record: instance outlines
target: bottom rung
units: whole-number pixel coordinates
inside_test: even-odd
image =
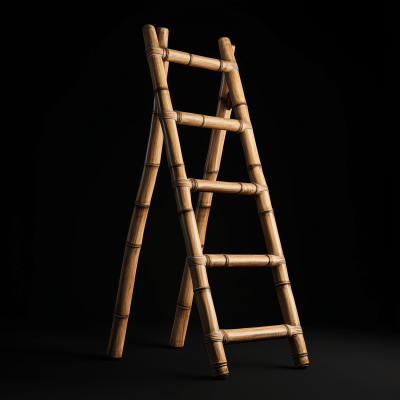
[[[239,342],[245,342],[263,340],[284,338],[289,337],[293,337],[302,334],[302,328],[299,326],[294,326],[283,324],[284,325],[269,326],[252,328],[230,329],[224,329],[219,331],[223,334],[223,343],[225,344]]]

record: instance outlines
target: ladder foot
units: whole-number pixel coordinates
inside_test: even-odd
[[[309,364],[308,354],[304,354],[306,355],[303,355],[296,357],[293,358],[294,364],[296,369],[306,368],[310,365]]]
[[[172,339],[174,338],[171,338],[169,344],[171,347],[176,348],[180,348],[184,347],[184,340],[178,338]]]
[[[216,378],[224,378],[228,376],[229,374],[229,372],[226,361],[225,363],[222,363],[219,365],[214,364],[212,367],[214,376]]]
[[[128,319],[128,316],[121,316],[114,314],[112,327],[107,354],[109,356],[114,358],[118,358],[122,357],[123,350]]]
[[[170,346],[180,348],[184,346],[189,317],[190,315],[191,307],[177,305],[173,327],[170,339]]]

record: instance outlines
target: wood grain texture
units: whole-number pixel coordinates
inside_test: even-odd
[[[270,198],[269,191],[265,191],[255,198],[268,251],[271,254],[284,257]],[[282,313],[286,324],[294,326],[300,326],[300,321],[298,315],[296,306],[290,284],[280,284],[289,281],[286,264],[281,264],[272,268],[274,279]],[[267,185],[263,172],[255,140],[253,129],[251,127],[241,134],[240,137],[245,156],[251,182],[257,183],[261,185]],[[238,69],[232,69],[227,75],[227,80],[233,108],[236,118],[251,123],[247,105]],[[295,367],[305,367],[309,365],[309,361],[304,339],[303,334],[288,339]],[[228,61],[236,62],[229,38],[223,37],[218,40],[221,58]]]

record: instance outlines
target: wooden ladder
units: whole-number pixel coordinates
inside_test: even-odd
[[[118,358],[122,355],[137,265],[146,221],[160,161],[164,141],[178,212],[186,247],[187,255],[170,342],[171,346],[183,347],[194,294],[200,316],[207,350],[215,378],[229,375],[223,344],[229,343],[281,338],[287,337],[295,367],[306,367],[310,364],[294,299],[268,190],[259,157],[250,118],[232,45],[229,38],[220,38],[218,42],[222,60],[208,58],[174,50],[168,48],[168,28],[158,28],[157,33],[152,25],[144,25],[143,30],[146,53],[150,69],[154,92],[153,114],[144,168],[136,200],[126,244],[108,351],[109,356]],[[285,324],[265,327],[220,330],[210,290],[206,269],[217,267],[271,267]],[[225,193],[254,196],[269,255],[203,254],[204,241],[213,193]],[[177,63],[222,72],[222,76],[216,117],[201,115],[173,110],[167,80],[169,62]],[[212,130],[203,179],[187,179],[177,129],[177,124],[208,128]],[[251,183],[236,183],[216,181],[219,168],[226,131],[239,132]],[[200,192],[195,213],[192,206],[191,192]],[[237,119],[229,119],[233,108]]]

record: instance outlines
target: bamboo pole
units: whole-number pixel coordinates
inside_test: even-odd
[[[190,270],[196,301],[199,311],[204,335],[219,334],[219,327],[208,281],[204,260],[202,262],[190,265]],[[186,187],[175,187],[174,191],[181,225],[184,237],[188,259],[204,258],[194,212],[192,206],[190,190]],[[175,120],[171,118],[163,118],[161,122],[164,138],[167,158],[172,180],[187,179]],[[161,55],[154,53],[147,57],[153,84],[153,89],[156,94],[159,106],[159,112],[169,112],[173,111],[167,82],[163,65],[163,60]],[[223,344],[219,341],[210,341],[206,346],[213,370],[214,376],[229,375]],[[143,28],[144,43],[146,49],[153,46],[159,47],[157,36],[154,27],[146,24]]]
[[[158,170],[160,164],[163,144],[163,135],[160,123],[157,115],[158,109],[157,101],[155,96],[153,104],[153,110],[150,131],[142,177],[138,191],[126,243],[115,308],[112,327],[109,342],[107,354],[112,357],[117,358],[122,356],[134,284],[138,260],[141,247],[144,230]],[[169,32],[167,28],[158,28],[157,32],[159,42],[167,48]],[[167,76],[169,63],[165,61],[163,66],[166,74]]]
[[[183,347],[186,335],[187,329],[193,298],[193,287],[188,264],[186,261],[185,265],[180,290],[178,297],[176,311],[170,341],[170,345],[174,347]],[[210,181],[216,181],[218,175],[226,133],[226,130],[218,129],[213,129],[211,133],[210,141],[204,170],[203,179]],[[196,221],[200,238],[202,250],[204,248],[207,225],[212,201],[213,193],[209,192],[201,192],[198,198],[198,202],[196,208]],[[231,110],[227,108],[228,99],[229,97],[225,74],[226,73],[222,73],[216,115],[221,118],[229,119],[231,114]]]
[[[289,279],[286,264],[282,264],[272,268],[276,288],[285,324],[296,326],[300,326],[300,322]],[[267,247],[269,253],[278,256],[283,256],[282,248],[272,207],[270,197],[268,191],[265,191],[256,196],[256,201],[261,222]],[[245,156],[251,182],[257,183],[264,186],[266,183],[256,145],[253,130],[254,129],[250,128],[240,134],[241,141]],[[232,69],[227,75],[227,82],[235,115],[238,120],[242,120],[246,122],[251,122],[246,101],[244,94],[238,69]],[[290,348],[294,362],[295,367],[305,367],[309,365],[309,360],[303,334],[300,334],[294,337],[288,338]],[[236,62],[229,38],[223,37],[218,40],[222,60],[228,60],[226,61]]]

